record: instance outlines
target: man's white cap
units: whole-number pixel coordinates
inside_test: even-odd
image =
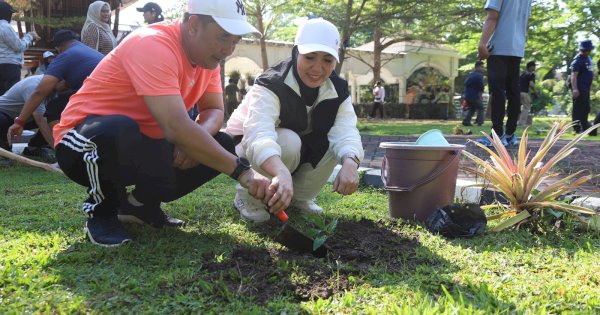
[[[188,7],[187,12],[190,14],[199,14],[211,16],[219,26],[232,35],[243,35],[251,33],[258,37],[261,37],[261,33],[253,26],[247,22],[247,18],[245,8],[242,0],[188,0]]]
[[[325,52],[335,57],[339,63],[338,51],[340,42],[340,36],[336,27],[331,23],[321,18],[315,18],[307,21],[302,25],[298,29],[295,40],[295,45],[297,45],[300,54],[307,54],[313,52]]]
[[[54,53],[53,53],[50,51],[45,51],[43,54],[43,58],[45,59],[49,57],[55,56]]]

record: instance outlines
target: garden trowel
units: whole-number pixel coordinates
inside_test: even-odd
[[[289,224],[287,214],[283,211],[281,211],[275,215],[283,222],[280,232],[275,236],[275,240],[281,244],[291,249],[302,252],[311,253],[313,256],[321,258],[327,256],[328,250],[325,245],[321,246],[315,250],[313,250],[313,239],[297,230],[290,225]]]

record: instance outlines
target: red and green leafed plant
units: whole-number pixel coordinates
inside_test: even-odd
[[[544,188],[540,189],[540,184],[548,178],[557,177],[557,173],[551,173],[551,169],[559,162],[576,150],[575,145],[584,137],[600,125],[594,126],[583,132],[564,146],[554,155],[549,154],[550,150],[563,135],[572,127],[575,123],[555,122],[535,154],[531,156],[531,151],[527,149],[528,140],[527,129],[523,132],[517,154],[514,158],[507,150],[496,133],[492,130],[492,137],[485,135],[491,142],[496,152],[480,143],[472,141],[490,154],[490,160],[484,160],[468,152],[462,152],[477,164],[478,168],[466,167],[466,171],[483,178],[484,182],[473,186],[490,186],[503,194],[508,199],[508,204],[500,204],[506,211],[500,214],[489,216],[487,220],[504,219],[492,231],[500,231],[513,226],[518,226],[523,223],[539,220],[544,210],[549,210],[553,213],[573,213],[574,217],[583,223],[587,222],[576,214],[596,215],[595,211],[584,207],[570,204],[557,200],[558,197],[578,187],[594,178],[587,170],[581,170],[556,181]],[[498,206],[491,205],[483,208],[493,208]]]

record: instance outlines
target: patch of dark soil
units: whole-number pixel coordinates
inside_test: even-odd
[[[314,297],[327,298],[337,293],[350,289],[361,282],[362,276],[368,272],[371,267],[379,267],[391,272],[397,272],[404,268],[408,257],[413,257],[419,241],[402,234],[403,225],[392,219],[373,221],[364,219],[359,221],[340,221],[333,236],[328,239],[326,243],[330,249],[329,256],[323,259],[316,258],[309,254],[303,254],[283,248],[258,248],[241,246],[234,249],[231,256],[220,262],[210,262],[203,265],[204,273],[203,280],[211,284],[211,291],[228,300],[233,299],[237,296],[251,296],[258,302],[264,302],[277,296],[289,296],[298,301],[304,301]],[[274,224],[264,224],[254,229],[272,235]]]

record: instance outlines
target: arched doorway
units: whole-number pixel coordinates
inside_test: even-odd
[[[413,72],[406,81],[406,103],[408,107],[408,117],[415,119],[425,119],[429,118],[444,119],[448,119],[448,114],[450,99],[450,89],[451,87],[449,78],[437,69],[433,67],[421,67]]]

